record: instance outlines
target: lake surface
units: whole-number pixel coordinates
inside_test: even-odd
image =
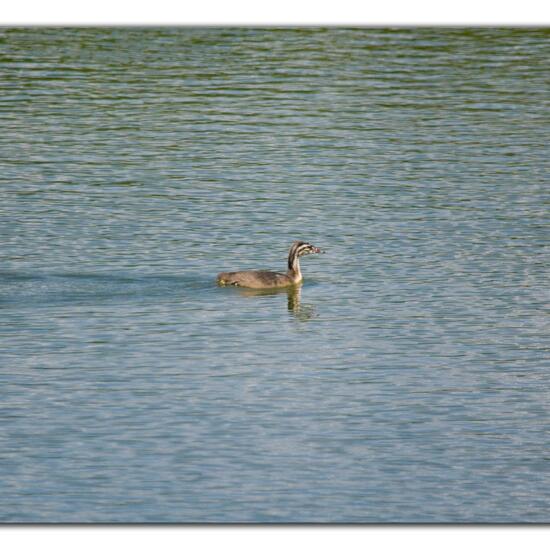
[[[150,28],[1,28],[0,43],[0,522],[550,522],[549,107],[550,31],[538,29]],[[214,285],[217,272],[238,269],[285,269],[289,244],[299,238],[326,249],[328,254],[301,259],[305,282],[297,292],[257,293]]]

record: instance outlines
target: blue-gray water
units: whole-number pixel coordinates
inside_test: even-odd
[[[2,28],[0,38],[0,522],[550,522],[549,185],[549,29],[438,29]],[[302,259],[305,281],[300,294],[261,294],[214,286],[217,271],[237,269],[285,269],[287,250],[295,238],[326,248],[327,255]]]

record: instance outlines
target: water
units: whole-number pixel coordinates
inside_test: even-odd
[[[18,522],[550,522],[549,185],[549,30],[540,29],[483,29],[0,28],[0,363],[0,521]],[[305,282],[300,292],[261,293],[214,286],[218,271],[255,268],[284,269],[288,247],[297,238],[327,249],[327,255],[302,259]]]

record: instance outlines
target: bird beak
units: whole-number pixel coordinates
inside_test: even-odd
[[[324,254],[325,252],[325,251],[317,247],[313,247],[312,252],[313,253],[317,253]]]

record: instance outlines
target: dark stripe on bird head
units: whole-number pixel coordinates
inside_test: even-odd
[[[318,253],[321,251],[319,248],[315,247],[309,243],[302,241],[295,241],[291,247],[289,254],[288,261],[288,266],[289,270],[295,269],[295,263],[300,256],[309,251],[311,253]]]

